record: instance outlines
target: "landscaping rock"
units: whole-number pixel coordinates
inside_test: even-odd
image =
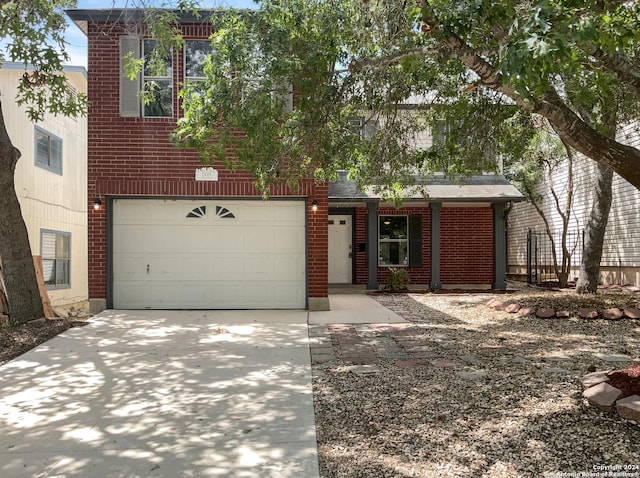
[[[596,372],[590,373],[582,377],[581,382],[583,390],[585,390],[601,383],[606,383],[610,381],[609,377],[607,376],[607,372],[601,372]]]
[[[483,378],[485,378],[488,374],[489,373],[485,370],[479,370],[475,371],[464,371],[456,372],[456,375],[464,379],[473,380],[477,380]]]
[[[379,373],[380,372],[380,368],[375,365],[355,365],[348,368],[350,372],[358,375],[369,374]]]
[[[633,395],[628,397],[621,399],[616,402],[616,407],[618,412],[621,417],[626,419],[635,421],[640,422],[640,396],[636,395]]]
[[[636,308],[625,308],[623,312],[626,317],[633,319],[640,319],[640,310]]]
[[[598,311],[594,308],[579,308],[578,310],[578,314],[580,318],[587,319],[595,319],[599,317]]]
[[[506,308],[505,311],[511,313],[515,313],[521,310],[522,306],[520,304],[512,303],[513,304],[509,304]]]
[[[602,314],[605,319],[612,320],[617,320],[621,318],[623,314],[623,313],[620,309],[616,308],[611,308],[607,309],[603,309]]]
[[[561,311],[557,311],[555,315],[556,315],[557,318],[563,318],[565,319],[570,317],[571,315],[571,313],[567,310],[559,310]]]
[[[551,308],[540,308],[536,310],[535,315],[539,318],[551,318],[555,316],[555,310]]]
[[[620,390],[603,382],[589,388],[583,392],[583,397],[587,399],[590,404],[604,411],[613,411],[618,399],[623,394]]]
[[[434,367],[441,368],[443,368],[456,367],[460,365],[459,363],[448,359],[443,359],[439,360],[434,360],[429,363]]]
[[[69,318],[69,314],[67,310],[66,309],[58,308],[54,308],[53,310],[57,317],[59,317],[67,319]]]
[[[506,311],[506,310],[511,304],[505,302],[501,302],[501,303],[495,306],[495,309],[499,311]]]
[[[477,357],[472,355],[465,355],[460,357],[463,360],[468,363],[472,365],[479,365],[483,363],[483,361]]]
[[[523,307],[518,311],[518,315],[523,316],[527,316],[532,314],[535,312],[535,308],[529,307]]]
[[[496,300],[493,301],[492,305],[490,305],[490,307],[496,309],[501,310],[497,308],[504,306],[504,302],[496,299]]]
[[[631,357],[622,355],[596,354],[596,357],[606,362],[613,363],[620,363],[627,362],[631,361]]]

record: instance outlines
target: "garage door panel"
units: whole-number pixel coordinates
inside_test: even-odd
[[[114,200],[113,223],[113,303],[116,308],[179,308],[225,309],[242,308],[304,308],[306,300],[306,236],[305,232],[306,210],[302,201],[181,200]]]
[[[188,256],[183,256],[180,262],[180,273],[176,276],[184,279],[181,280],[198,280],[204,277],[210,277],[214,267],[214,260],[210,257],[203,257],[200,255],[190,255]]]
[[[305,266],[303,258],[296,258],[282,257],[274,264],[274,268],[276,276],[280,276],[295,277],[299,278],[300,280],[304,280],[305,272]]]
[[[276,240],[274,246],[274,251],[282,253],[286,253],[290,251],[297,250],[297,251],[305,249],[305,244],[306,240],[305,229],[286,227],[275,233]]]
[[[117,308],[127,308],[128,305],[135,309],[148,308],[154,309],[171,308],[180,308],[178,301],[175,297],[175,284],[158,282],[154,283],[154,287],[150,288],[147,281],[124,281],[114,285],[114,295],[122,305]]]

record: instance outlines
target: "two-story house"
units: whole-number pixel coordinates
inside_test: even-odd
[[[299,308],[322,310],[329,309],[329,285],[344,285],[375,290],[384,283],[390,266],[407,268],[413,286],[431,288],[470,286],[504,288],[505,260],[504,205],[522,196],[502,178],[490,175],[470,179],[463,187],[443,179],[429,185],[429,197],[409,198],[400,210],[369,191],[359,191],[344,177],[332,184],[303,180],[296,191],[283,187],[271,187],[269,200],[263,200],[250,173],[230,171],[217,164],[203,166],[195,152],[175,148],[168,139],[182,111],[177,93],[183,81],[198,81],[200,57],[209,50],[210,24],[182,13],[180,28],[186,43],[182,51],[174,51],[166,71],[144,69],[133,79],[126,74],[124,57],[145,58],[155,45],[141,26],[141,10],[68,10],[68,16],[88,35],[89,93],[88,205],[100,206],[89,211],[89,294],[94,308],[181,308],[204,309]],[[152,92],[151,101],[142,101],[142,91]]]
[[[42,257],[43,278],[51,304],[55,307],[86,307],[88,296],[87,259],[87,117],[70,118],[46,113],[43,120],[34,124],[27,115],[25,109],[14,101],[20,79],[26,70],[23,64],[3,62],[0,72],[0,90],[5,100],[2,104],[7,130],[12,141],[22,154],[15,171],[15,187],[28,232],[32,254]],[[87,73],[84,67],[67,66],[64,70],[71,87],[78,92],[87,93]]]

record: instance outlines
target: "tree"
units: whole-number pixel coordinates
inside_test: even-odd
[[[420,178],[442,170],[455,178],[495,167],[495,158],[517,161],[534,133],[534,116],[542,116],[567,146],[599,162],[601,171],[610,169],[640,189],[640,150],[614,139],[602,119],[617,97],[623,106],[614,123],[638,120],[640,64],[637,54],[640,37],[640,3],[617,0],[556,1],[410,0],[403,2],[344,0],[265,0],[258,12],[233,11],[213,17],[215,53],[211,58],[203,95],[188,88],[182,92],[186,113],[175,134],[176,142],[199,150],[205,160],[222,159],[228,166],[248,169],[257,176],[259,186],[281,181],[293,183],[304,174],[330,180],[338,169],[346,169],[361,186],[375,184],[395,200]],[[598,275],[606,218],[606,190],[589,224],[583,270],[590,270],[590,290]],[[428,148],[420,147],[421,139],[446,124],[446,139]],[[296,107],[290,112],[282,99],[290,88],[296,92]],[[353,131],[351,119],[362,116],[368,135]]]
[[[573,205],[574,189],[574,177],[573,173],[574,155],[570,147],[562,142],[547,126],[540,129],[531,142],[530,148],[526,151],[521,160],[509,165],[505,169],[505,175],[517,185],[519,189],[533,206],[545,225],[545,232],[551,244],[551,248],[554,271],[557,278],[559,287],[563,288],[567,286],[571,269],[571,259],[578,243],[569,244],[569,230]],[[544,209],[543,204],[546,200],[550,200],[561,222],[560,244],[557,244],[550,219]],[[566,182],[561,180],[559,186],[555,177],[558,170],[566,166]],[[558,248],[562,254],[558,257]]]
[[[188,88],[183,92],[186,114],[176,133],[176,142],[198,149],[206,160],[219,159],[254,172],[262,185],[312,174],[319,178],[331,178],[336,169],[346,169],[363,184],[381,184],[391,193],[412,182],[416,172],[427,175],[441,168],[444,160],[452,176],[489,167],[488,153],[514,155],[506,146],[504,123],[525,120],[533,113],[544,117],[567,145],[605,165],[640,188],[640,150],[612,139],[589,123],[566,95],[566,78],[597,82],[583,71],[605,71],[627,95],[627,102],[636,104],[640,89],[636,51],[640,34],[640,4],[613,0],[519,2],[514,0],[489,1],[413,0],[402,2],[343,0],[266,0],[257,12],[235,11],[213,16],[215,53],[211,58],[203,95]],[[467,141],[447,158],[416,146],[416,136],[427,133],[445,111],[455,111]],[[365,123],[378,126],[371,135],[355,135],[349,119],[364,115]],[[290,87],[296,92],[296,109],[286,110],[283,98]],[[405,113],[408,102],[418,109],[410,115]],[[598,87],[592,82],[582,88]]]
[[[62,72],[63,62],[69,59],[65,51],[64,32],[66,25],[64,9],[73,7],[75,2],[68,0],[31,0],[26,6],[24,2],[1,0],[0,38],[8,40],[5,53],[1,58],[25,64],[25,71],[18,86],[17,103],[25,106],[30,120],[39,121],[46,112],[75,116],[85,112],[88,100],[83,94],[73,95]],[[21,154],[13,145],[7,132],[0,105],[0,203],[0,257],[9,305],[10,323],[14,325],[45,316],[39,293],[28,235],[14,186],[14,171]]]

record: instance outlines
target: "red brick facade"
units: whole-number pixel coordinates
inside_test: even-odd
[[[88,91],[91,104],[89,111],[88,144],[89,250],[89,298],[107,298],[107,224],[109,196],[151,196],[255,197],[261,194],[253,186],[253,177],[245,172],[231,172],[216,164],[211,165],[219,171],[218,182],[199,182],[195,180],[195,169],[203,166],[195,152],[175,148],[168,139],[175,126],[177,118],[122,118],[119,113],[119,36],[124,32],[116,28],[106,28],[90,24],[88,35],[89,74]],[[326,184],[316,185],[313,180],[302,181],[298,192],[282,187],[273,187],[270,192],[272,197],[300,197],[308,199],[308,297],[327,297],[328,251],[327,217],[328,209]],[[174,53],[174,112],[180,112],[177,94],[183,69],[181,53]],[[202,25],[186,25],[183,30],[187,38],[206,38],[208,33]],[[103,202],[102,210],[94,211],[92,205],[96,198]],[[318,201],[318,211],[312,211],[310,206],[313,199]]]
[[[441,281],[443,285],[452,284],[491,284],[493,280],[493,247],[494,242],[493,233],[493,212],[491,207],[473,208],[443,207],[441,211],[441,241],[440,245],[441,275]]]
[[[493,257],[493,212],[490,206],[484,207],[445,207],[441,208],[440,278],[443,285],[476,284],[488,285],[492,283],[494,266]],[[431,254],[431,211],[429,207],[405,207],[398,209],[391,207],[380,207],[377,215],[422,215],[422,267],[407,267],[412,284],[428,285],[431,280],[430,262]],[[355,244],[366,242],[367,209],[363,207],[355,209]],[[368,276],[365,251],[356,250],[356,284],[367,284]],[[377,267],[377,278],[379,285],[387,282],[388,267]]]

